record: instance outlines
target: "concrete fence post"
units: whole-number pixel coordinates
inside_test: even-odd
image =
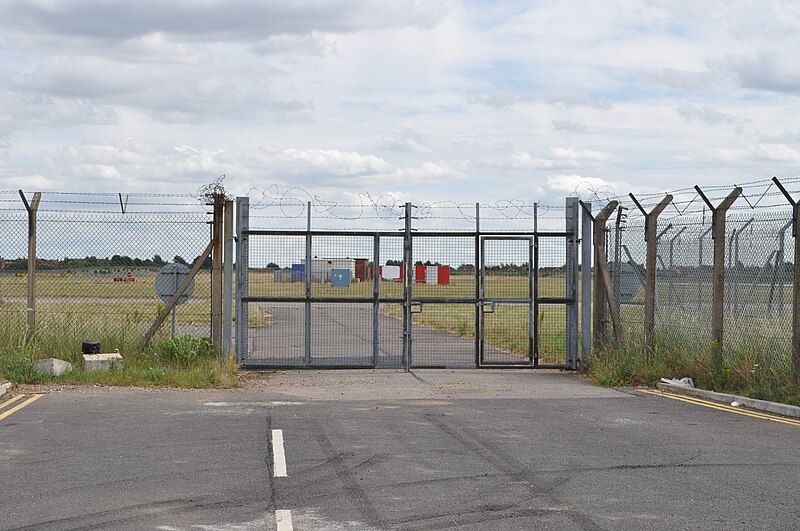
[[[672,195],[667,194],[649,213],[645,211],[633,194],[628,194],[645,217],[646,267],[644,317],[644,330],[647,355],[651,355],[654,351],[655,321],[655,293],[657,253],[658,238],[657,227],[658,217],[673,199]]]
[[[27,304],[26,308],[27,326],[27,340],[30,341],[33,337],[35,333],[35,304],[36,300],[35,291],[37,263],[36,253],[37,247],[36,239],[37,233],[37,217],[38,209],[41,199],[41,192],[35,192],[32,200],[29,204],[23,190],[18,191],[22,199],[28,214],[28,257],[27,280]]]
[[[798,228],[800,225],[800,203],[795,201],[779,180],[773,176],[773,181],[777,186],[792,206],[792,235],[794,239],[794,246],[795,252],[793,270],[792,324],[792,352],[791,356],[792,364],[792,379],[796,384],[800,379],[800,267],[798,267],[798,259],[800,256],[800,235],[798,235]],[[779,261],[776,256],[775,266],[778,267],[778,263],[782,268],[784,263],[783,258]],[[781,247],[783,246],[782,241],[783,235],[781,232]],[[781,294],[781,305],[783,304],[782,293]]]
[[[723,365],[724,308],[725,248],[726,233],[725,228],[727,211],[732,205],[742,192],[742,188],[736,187],[718,206],[714,207],[698,185],[694,187],[712,212],[713,265],[712,288],[712,364],[715,370],[721,370]]]

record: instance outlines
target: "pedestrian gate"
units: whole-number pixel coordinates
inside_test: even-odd
[[[474,232],[411,232],[411,204],[406,204],[405,231],[254,230],[249,228],[249,200],[237,198],[237,239],[236,348],[239,364],[245,368],[455,368],[500,367],[575,368],[577,357],[577,203],[567,210],[567,232],[482,232],[477,222]]]

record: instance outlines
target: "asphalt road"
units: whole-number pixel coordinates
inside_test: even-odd
[[[373,361],[373,306],[369,303],[316,303],[312,306],[311,357],[312,365],[359,366],[371,366]],[[302,365],[304,360],[304,303],[258,303],[270,316],[269,326],[251,327],[248,331],[248,362],[262,362],[268,365]],[[419,367],[475,368],[475,343],[472,337],[459,337],[449,332],[413,323],[413,365]],[[378,367],[402,367],[403,340],[402,319],[378,313]],[[485,358],[494,362],[520,362],[526,360],[522,356],[485,345]],[[425,307],[430,312],[442,311],[432,304]]]
[[[0,529],[159,529],[164,530],[305,529],[790,529],[800,527],[800,495],[796,486],[800,465],[800,427],[639,393],[596,388],[573,374],[525,371],[421,371],[411,374],[393,371],[291,372],[270,375],[236,391],[154,391],[94,388],[53,392],[0,420]]]

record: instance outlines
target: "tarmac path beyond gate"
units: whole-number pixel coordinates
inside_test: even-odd
[[[371,366],[373,362],[373,309],[371,304],[351,304],[315,303],[312,307],[312,366]],[[269,316],[269,325],[249,328],[249,350],[248,363],[262,361],[267,365],[302,365],[304,358],[304,308],[302,303],[257,303]],[[448,331],[436,329],[414,322],[413,335],[413,362],[415,366],[459,368],[475,368],[475,339],[471,336],[460,337]],[[379,312],[378,317],[378,367],[402,367],[403,340],[402,319]],[[524,356],[498,355],[500,351],[487,345],[486,354],[494,359],[513,357],[525,362]]]

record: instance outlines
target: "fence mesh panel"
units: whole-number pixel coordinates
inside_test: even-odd
[[[751,183],[737,199],[726,215],[725,234],[720,234],[724,248],[723,362],[725,367],[754,374],[763,369],[786,375],[791,372],[792,304],[794,261],[794,239],[792,235],[792,211],[788,209],[784,196],[768,181]],[[714,241],[713,216],[698,193],[687,189],[675,194],[675,199],[658,219],[655,300],[655,352],[688,352],[709,362],[712,349],[712,311],[714,276]],[[644,288],[646,268],[645,218],[633,203],[622,201],[628,217],[618,224],[613,215],[608,223],[607,252],[615,292],[619,301],[626,341],[644,347]],[[720,204],[730,193],[730,187],[709,188],[708,197],[712,205]],[[652,195],[642,201],[644,210],[650,211],[664,196]],[[734,377],[746,381],[750,376],[742,374]],[[796,197],[800,191],[789,190]]]
[[[751,214],[733,213],[728,217],[727,226],[725,287],[724,340],[726,358],[743,357],[756,369],[762,359],[771,367],[781,370],[789,370],[790,366],[792,328],[791,323],[791,304],[792,276],[789,264],[794,264],[794,246],[791,237],[790,213],[769,212]]]
[[[645,231],[644,220],[640,217],[632,219],[626,223],[613,224],[609,232],[607,247],[609,267],[620,310],[620,316],[625,332],[626,340],[641,341],[644,334],[644,290],[646,271],[646,243],[644,239]],[[606,318],[606,329],[610,331],[612,326],[610,317]]]
[[[157,271],[168,262],[176,261],[191,265],[207,246],[210,238],[209,217],[202,202],[189,195],[159,195],[75,194],[43,192],[37,215],[35,300],[36,338],[45,345],[52,345],[54,354],[64,349],[68,352],[79,352],[81,340],[90,337],[100,340],[103,351],[131,351],[164,305],[154,289]],[[28,214],[19,195],[2,194],[3,208],[0,212],[4,234],[0,248],[0,307],[8,333],[12,330],[26,330]],[[197,276],[193,295],[176,310],[176,333],[209,336],[210,310],[210,260]],[[168,320],[160,333],[168,336],[170,327]]]
[[[709,345],[711,340],[711,297],[713,253],[713,242],[711,238],[711,219],[693,216],[660,220],[658,227],[655,317],[655,330],[657,341],[685,345],[694,349]]]

